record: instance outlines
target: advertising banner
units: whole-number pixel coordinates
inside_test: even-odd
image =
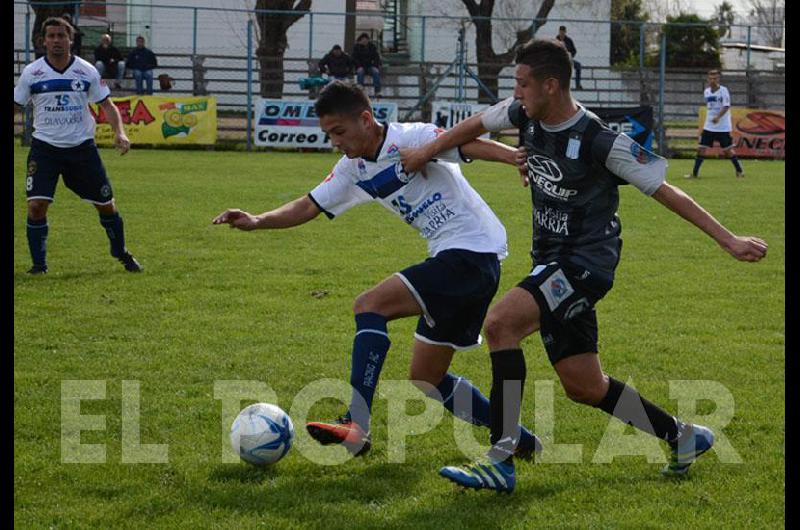
[[[641,145],[647,150],[652,151],[653,134],[653,108],[650,106],[639,106],[641,107],[617,108],[593,108],[589,109],[604,121],[612,130],[625,134]]]
[[[435,101],[432,104],[431,120],[437,127],[445,129],[451,128],[458,123],[485,109],[489,105],[483,104],[444,102]],[[484,138],[490,138],[488,133],[482,136]]]
[[[737,156],[743,158],[758,158],[785,159],[785,115],[783,111],[762,109],[742,108],[735,107],[729,110],[731,114],[733,143]],[[707,107],[700,107],[699,117],[698,140],[702,132],[706,117]],[[722,149],[715,143],[713,148],[706,150],[706,156],[722,156]]]

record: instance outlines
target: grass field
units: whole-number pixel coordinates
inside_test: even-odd
[[[554,443],[583,445],[579,463],[519,463],[517,490],[510,496],[457,490],[437,475],[439,466],[467,461],[453,443],[453,420],[449,415],[432,431],[407,439],[405,464],[390,463],[387,448],[387,403],[378,392],[373,419],[373,450],[366,457],[335,466],[317,465],[294,448],[281,463],[265,471],[222,460],[222,405],[214,396],[215,381],[240,380],[266,382],[287,411],[303,387],[324,377],[348,381],[353,297],[388,275],[425,257],[425,241],[374,203],[360,207],[331,222],[322,217],[305,226],[283,231],[244,233],[209,224],[212,217],[228,206],[262,212],[305,193],[327,174],[335,155],[134,150],[123,158],[110,150],[102,151],[125,222],[128,245],[146,269],[141,275],[128,274],[108,255],[107,240],[93,209],[60,184],[50,214],[49,275],[30,278],[24,216],[25,149],[15,145],[14,522],[21,528],[363,528],[645,528],[687,526],[699,528],[783,527],[784,520],[784,162],[743,161],[748,178],[736,181],[729,161],[706,160],[699,180],[683,181],[692,161],[670,161],[669,180],[684,189],[735,232],[761,236],[770,244],[769,256],[758,264],[737,263],[701,233],[628,185],[621,189],[621,215],[625,245],[614,288],[598,306],[601,357],[607,372],[636,386],[645,396],[676,413],[679,402],[670,396],[670,380],[712,380],[725,387],[735,399],[735,415],[721,432],[744,463],[723,463],[714,451],[703,457],[685,480],[664,480],[644,456],[621,456],[606,464],[592,462],[610,421],[604,413],[570,402],[555,382]],[[464,172],[506,225],[511,254],[504,264],[501,294],[529,271],[530,199],[512,171],[497,165],[473,163]],[[83,430],[82,444],[105,444],[105,463],[63,463],[61,446],[62,384],[66,379],[104,382],[106,399],[83,400],[80,414],[105,416],[105,430]],[[168,444],[168,463],[122,463],[122,381],[139,381],[141,444]],[[522,420],[534,428],[535,394],[556,381],[537,334],[525,341],[528,374]],[[381,377],[386,381],[406,379],[414,322],[411,318],[389,324],[393,343]],[[484,347],[457,355],[452,368],[488,393],[491,377],[487,351]],[[329,419],[344,410],[340,403],[328,398],[311,408],[311,419]],[[715,403],[700,400],[697,414],[713,414]],[[299,445],[308,442],[302,423],[295,418]],[[409,403],[409,415],[421,412],[423,401]]]

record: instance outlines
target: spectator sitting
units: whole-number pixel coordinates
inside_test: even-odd
[[[137,36],[136,41],[136,46],[129,54],[126,61],[126,68],[131,70],[136,84],[136,94],[140,95],[144,94],[153,95],[153,70],[157,65],[157,60],[155,54],[149,49],[144,46],[145,40],[143,36]],[[145,82],[147,87],[145,92],[144,86]]]
[[[343,51],[340,45],[336,44],[332,48],[319,62],[319,69],[321,73],[328,76],[329,81],[338,80],[347,80],[352,77],[353,71],[353,61],[351,57]]]
[[[358,85],[364,88],[364,81],[365,73],[369,73],[372,77],[373,82],[374,94],[378,98],[381,94],[381,82],[380,78],[381,58],[378,49],[374,43],[370,41],[370,36],[366,33],[362,33],[358,38],[352,53],[352,57],[356,70],[357,81]]]
[[[95,48],[94,54],[95,66],[103,79],[115,79],[115,88],[120,88],[122,80],[124,77],[126,63],[122,58],[121,52],[116,47],[112,45],[112,38],[108,33],[101,36],[101,42],[99,46]]]

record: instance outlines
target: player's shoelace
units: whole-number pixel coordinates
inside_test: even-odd
[[[493,462],[487,459],[478,461],[462,467],[449,466],[440,469],[440,475],[461,486],[476,489],[489,489],[501,492],[512,492],[515,485],[515,472],[513,464],[509,464],[498,462]]]

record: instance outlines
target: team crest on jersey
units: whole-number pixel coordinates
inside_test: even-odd
[[[28,165],[28,170],[27,172],[28,176],[33,176],[36,172],[38,168],[38,166],[35,160],[31,160]]]
[[[73,91],[79,92],[83,91],[84,87],[84,83],[85,82],[80,79],[74,79],[71,84],[71,89],[72,87]]]
[[[649,164],[655,160],[655,155],[651,153],[635,142],[631,144],[631,153],[638,163],[645,165]]]
[[[363,159],[359,159],[357,164],[360,177],[364,178],[367,174],[367,171],[365,163]]]
[[[395,165],[395,169],[396,175],[398,180],[404,184],[408,183],[412,177],[406,173],[404,168],[401,162],[397,162]]]
[[[391,156],[399,152],[399,148],[396,144],[392,143],[388,149],[387,152],[387,156]]]

